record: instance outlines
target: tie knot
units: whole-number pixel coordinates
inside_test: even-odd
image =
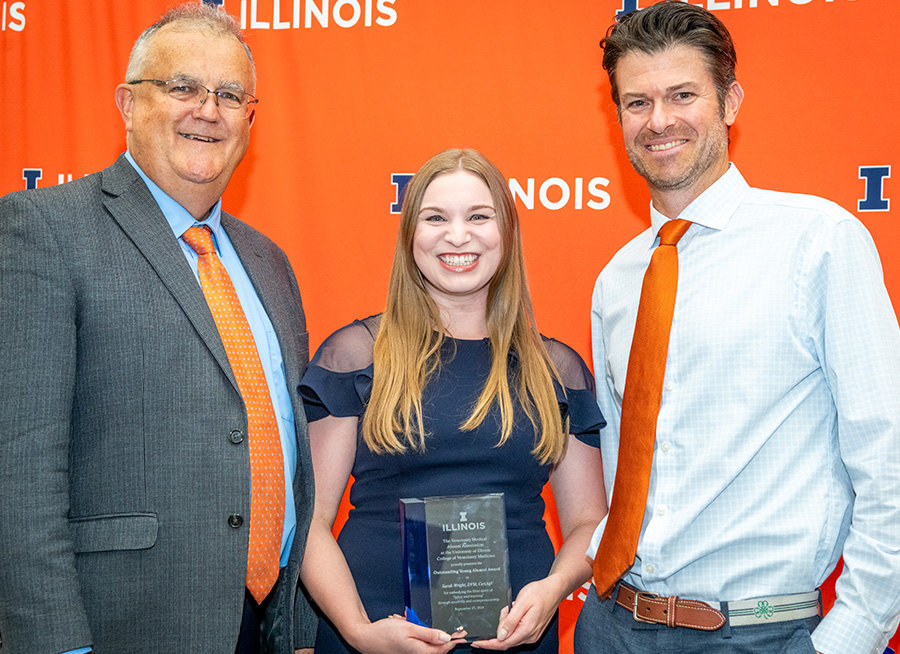
[[[689,221],[681,219],[675,219],[667,222],[662,226],[659,233],[660,239],[660,245],[675,245],[686,232],[692,223]]]
[[[183,234],[182,238],[198,255],[202,255],[215,252],[214,246],[212,240],[212,234],[208,226],[195,226],[190,228]]]

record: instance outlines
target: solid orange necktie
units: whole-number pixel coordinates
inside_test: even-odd
[[[617,468],[608,520],[593,563],[594,584],[601,599],[609,597],[617,582],[631,567],[635,559],[648,494],[658,414],[660,409],[669,338],[674,310],[678,273],[678,258],[676,244],[692,224],[685,220],[677,219],[666,222],[660,230],[660,243],[654,252],[644,277],[628,365],[622,405]]]
[[[285,483],[282,451],[277,423],[266,380],[252,333],[228,273],[216,255],[209,227],[195,227],[188,228],[182,238],[198,255],[198,269],[202,288],[221,337],[247,411],[249,452],[251,471],[251,493],[247,587],[260,604],[271,590],[278,576],[285,504],[284,499]]]

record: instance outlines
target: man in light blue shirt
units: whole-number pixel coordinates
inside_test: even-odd
[[[128,151],[107,169],[66,185],[10,194],[0,200],[0,391],[0,541],[0,636],[4,653],[67,652],[292,654],[312,644],[317,621],[297,582],[313,503],[313,478],[304,408],[296,390],[308,362],[308,338],[298,285],[285,254],[265,236],[221,209],[221,196],[247,150],[257,105],[253,59],[236,22],[229,14],[198,2],[173,8],[138,38],[115,98],[127,132]],[[187,229],[209,227],[214,250],[235,292],[252,339],[234,360],[207,302],[198,269],[198,253],[182,239]],[[284,484],[274,483],[270,546],[264,558],[265,581],[247,588],[254,503],[265,495],[250,479],[262,433],[271,434],[275,475],[283,463]],[[278,431],[261,429],[250,419],[238,364],[257,354],[267,389],[250,396],[270,409]]]
[[[620,250],[599,275],[592,300],[593,354],[599,404],[609,423],[601,435],[605,481],[614,513],[622,398],[642,283],[662,225],[676,217],[693,223],[677,245],[679,274],[646,506],[635,561],[605,601],[591,591],[579,619],[575,639],[578,654],[662,651],[711,654],[737,651],[840,654],[881,654],[900,617],[900,335],[871,236],[854,216],[825,199],[750,188],[728,157],[728,137],[745,95],[734,75],[735,51],[727,30],[711,12],[682,2],[666,1],[623,17],[601,43],[629,159],[651,189],[651,227]],[[821,619],[817,590],[844,556],[835,606]],[[594,558],[607,524],[605,520],[597,528],[588,555]],[[702,629],[703,616],[717,619]]]

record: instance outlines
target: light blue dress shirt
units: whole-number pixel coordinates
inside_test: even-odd
[[[824,582],[843,553],[845,568],[836,586],[837,602],[812,636],[818,650],[828,653],[882,652],[900,617],[900,331],[887,293],[877,252],[865,227],[849,213],[825,199],[750,188],[734,166],[677,217],[694,222],[679,244],[679,278],[646,512],[636,561],[624,581],[647,591],[709,601],[731,601],[814,590]],[[609,424],[601,433],[605,482],[611,495],[616,471],[622,396],[642,281],[665,217],[651,207],[652,227],[623,247],[599,275],[592,298],[592,342],[599,405]],[[605,519],[595,531],[588,555],[593,557],[605,528]]]

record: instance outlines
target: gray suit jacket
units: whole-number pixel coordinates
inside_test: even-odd
[[[242,614],[248,543],[250,472],[246,437],[247,417],[220,337],[199,285],[148,188],[123,157],[107,169],[66,185],[13,193],[0,199],[0,635],[3,654],[50,654],[93,644],[96,654],[177,653],[231,654],[236,643]],[[221,220],[257,291],[279,338],[296,426],[298,465],[294,486],[298,523],[289,562],[276,584],[265,627],[266,651],[285,654],[313,642],[315,620],[298,587],[298,574],[312,511],[313,483],[306,420],[297,387],[308,362],[308,337],[299,289],[285,254],[266,237],[225,213]],[[245,517],[240,527],[229,526],[233,513]]]

